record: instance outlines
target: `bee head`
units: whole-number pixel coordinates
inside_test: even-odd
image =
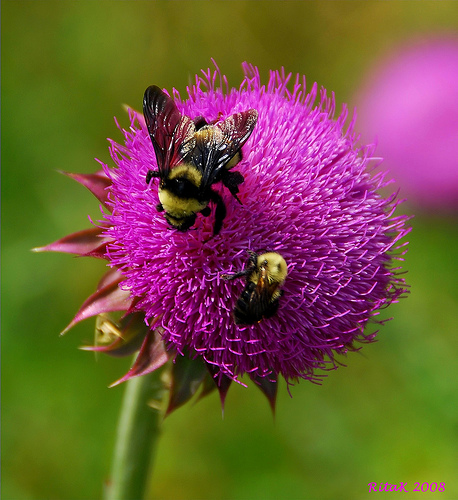
[[[257,256],[257,266],[259,270],[266,270],[268,279],[270,283],[276,283],[280,285],[285,281],[287,274],[287,266],[286,262],[283,257],[279,254],[275,252],[269,252]]]
[[[184,217],[174,217],[166,212],[165,217],[168,223],[174,228],[180,231],[185,231],[189,229],[195,222],[196,218],[196,214],[192,214]]]

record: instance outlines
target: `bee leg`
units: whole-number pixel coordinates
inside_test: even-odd
[[[250,256],[249,261],[248,259],[248,264],[245,269],[237,272],[233,274],[225,274],[221,275],[222,279],[227,280],[233,280],[240,277],[247,276],[249,277],[256,269],[257,265],[257,259],[258,255],[254,252],[250,250],[247,250]]]
[[[164,209],[162,205],[162,204],[159,203],[156,207],[156,209],[159,213],[160,212],[164,211]]]
[[[239,191],[238,186],[244,182],[244,176],[239,172],[226,171],[222,179],[223,184],[228,188],[231,193],[240,204],[242,204],[240,200],[237,195]]]
[[[159,177],[160,175],[158,171],[148,170],[146,177],[146,183],[149,184],[152,178],[155,177]]]
[[[220,194],[215,191],[211,190],[211,194],[210,199],[216,206],[215,215],[215,223],[213,233],[214,237],[219,233],[222,227],[223,221],[226,216],[226,208],[223,200]]]
[[[221,278],[227,281],[232,280],[249,275],[250,274],[253,272],[252,268],[248,268],[241,271],[237,272],[233,274],[223,274],[222,273]]]
[[[258,254],[255,252],[251,250],[247,250],[247,252],[249,255],[249,262],[254,263],[255,265],[257,264],[257,260]]]

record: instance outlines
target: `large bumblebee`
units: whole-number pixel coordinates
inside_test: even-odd
[[[246,285],[235,306],[233,312],[235,323],[241,325],[247,325],[259,322],[264,318],[270,318],[277,312],[279,305],[279,300],[283,293],[280,289],[286,279],[287,273],[287,266],[286,262],[282,256],[275,252],[268,252],[259,255],[249,250],[249,258],[245,269],[232,275],[225,274],[221,277],[226,280],[232,280],[244,276],[246,279]]]
[[[230,171],[242,158],[241,149],[251,134],[257,122],[258,112],[253,109],[231,115],[223,121],[208,123],[201,116],[194,121],[190,118],[180,113],[173,99],[156,86],[150,86],[145,91],[143,103],[143,113],[156,155],[158,171],[149,170],[146,177],[148,185],[153,177],[159,177],[158,197],[160,202],[157,207],[158,211],[165,211],[165,217],[171,226],[184,232],[193,225],[199,212],[206,216],[210,215],[211,211],[208,205],[211,201],[216,207],[215,212],[214,236],[219,233],[226,214],[226,208],[221,195],[212,189],[212,185],[221,181],[238,201],[239,186],[244,180],[242,173]]]

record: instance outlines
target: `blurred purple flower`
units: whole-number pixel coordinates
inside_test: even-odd
[[[177,91],[173,92],[179,110],[192,118],[203,116],[209,122],[253,107],[259,114],[258,123],[243,150],[243,160],[236,168],[246,179],[240,187],[241,206],[228,191],[217,185],[228,209],[221,233],[213,237],[213,217],[198,216],[195,225],[185,233],[172,229],[156,208],[158,201],[157,188],[147,186],[145,180],[148,169],[157,170],[154,151],[142,115],[130,110],[130,129],[123,131],[124,145],[111,141],[110,153],[117,167],[103,166],[103,171],[92,176],[71,174],[74,178],[88,187],[109,210],[97,227],[68,237],[41,249],[90,255],[107,259],[112,269],[69,326],[87,317],[116,310],[140,313],[151,327],[143,341],[136,365],[122,380],[151,371],[167,361],[167,353],[187,354],[204,361],[221,390],[223,383],[247,374],[266,389],[281,375],[289,382],[302,378],[318,382],[322,376],[315,370],[336,368],[335,355],[354,349],[355,341],[373,341],[375,333],[364,333],[365,327],[384,307],[397,300],[406,290],[404,281],[392,265],[392,257],[401,261],[407,247],[398,241],[407,233],[406,216],[393,216],[397,203],[392,195],[386,200],[376,192],[386,184],[383,173],[374,174],[373,147],[356,147],[353,120],[344,131],[347,114],[346,108],[334,121],[334,99],[322,89],[316,106],[317,86],[306,92],[305,78],[296,77],[292,90],[286,86],[292,77],[282,72],[271,72],[267,87],[262,86],[257,68],[244,63],[245,77],[239,89],[229,88],[225,77],[217,70],[204,72],[188,90],[189,98],[182,101]],[[225,281],[221,275],[243,269],[248,251],[279,251],[289,266],[278,313],[251,326],[236,325],[231,314],[244,286],[243,280]],[[109,351],[118,349],[123,340],[118,338],[109,346],[94,349]]]
[[[409,201],[430,209],[458,209],[458,203],[458,38],[443,38],[439,39],[428,39],[401,49],[378,64],[369,76],[357,100],[359,124],[364,133],[364,140],[378,139],[378,152],[384,157],[386,167],[390,169],[401,187],[401,195],[408,195]]]

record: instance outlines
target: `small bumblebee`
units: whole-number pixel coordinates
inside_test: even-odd
[[[215,215],[214,236],[219,233],[226,214],[226,208],[221,195],[212,189],[212,185],[221,181],[238,201],[239,185],[244,182],[243,174],[230,171],[242,158],[241,149],[250,136],[257,122],[258,114],[254,109],[231,115],[223,121],[208,123],[202,116],[194,120],[180,113],[173,99],[156,86],[150,86],[145,91],[143,103],[143,113],[157,159],[158,171],[149,170],[146,177],[147,185],[154,176],[160,179],[158,193],[160,203],[156,206],[158,211],[165,211],[165,218],[173,228],[184,232],[193,225],[199,212],[206,216],[212,212],[208,206],[210,202],[216,205]]]
[[[246,285],[235,306],[233,312],[235,323],[239,325],[249,325],[260,321],[264,318],[272,317],[277,311],[279,306],[279,300],[283,293],[280,289],[286,279],[287,273],[287,266],[286,262],[282,256],[275,252],[268,252],[259,255],[252,251],[248,251],[249,257],[246,268],[241,271],[231,275],[226,274],[221,277],[226,280],[232,280],[244,276],[246,277]]]

